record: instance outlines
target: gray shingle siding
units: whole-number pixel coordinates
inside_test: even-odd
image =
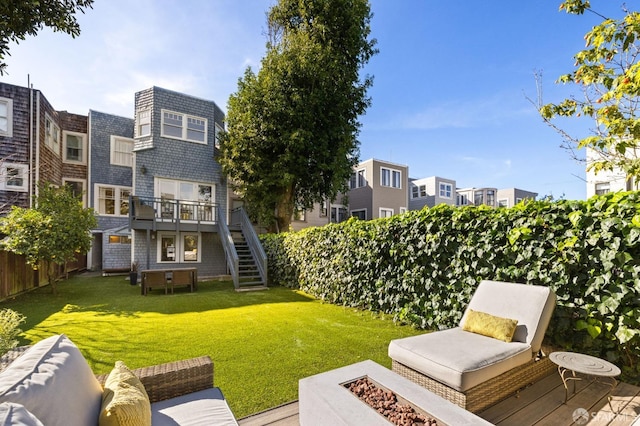
[[[102,184],[132,187],[132,168],[111,164],[110,157],[111,135],[133,138],[134,120],[132,119],[94,111],[89,111],[90,162],[91,166],[89,189],[88,205],[97,210],[95,203],[95,184]],[[127,225],[129,217],[98,216],[98,229],[104,230]]]
[[[109,239],[110,233],[107,231],[102,234],[103,247],[102,254],[102,270],[117,270],[128,269],[130,266],[131,252],[131,244],[109,243]]]

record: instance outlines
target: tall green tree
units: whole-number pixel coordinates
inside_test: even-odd
[[[359,154],[359,118],[370,104],[366,91],[372,84],[372,76],[361,76],[362,68],[376,52],[374,39],[369,39],[371,14],[368,0],[280,0],[268,13],[269,38],[266,54],[256,75],[249,67],[238,83],[238,90],[229,99],[226,120],[227,130],[221,140],[219,161],[235,188],[245,201],[250,214],[275,232],[288,230],[294,208],[312,208],[314,203],[334,199],[344,190]]]
[[[640,53],[640,13],[623,8],[624,15],[623,19],[609,19],[592,10],[589,0],[567,0],[561,4],[560,9],[573,14],[595,13],[603,18],[602,22],[585,35],[586,47],[575,55],[575,71],[559,77],[558,83],[573,84],[579,87],[582,93],[581,99],[570,97],[558,103],[551,103],[540,106],[539,110],[543,120],[562,135],[565,147],[571,150],[584,148],[588,148],[592,154],[587,163],[588,169],[597,172],[604,170],[622,170],[629,178],[634,177],[636,182],[640,182],[640,118],[638,114],[640,103],[640,65],[637,58]],[[583,138],[576,138],[553,121],[559,117],[586,117],[595,121],[590,135]]]
[[[90,230],[96,227],[97,222],[93,209],[84,208],[81,201],[73,195],[70,187],[65,185],[59,188],[54,187],[49,184],[40,184],[39,191],[35,208],[29,209],[14,206],[6,217],[0,219],[0,233],[7,235],[0,244],[4,249],[25,256],[28,264],[37,270],[42,263],[46,269],[47,277],[53,293],[57,294],[57,265],[63,265],[67,262],[74,260],[77,254],[87,253],[91,246],[91,239]]]
[[[30,35],[34,36],[45,26],[49,27],[56,31],[64,32],[75,38],[80,34],[80,28],[75,16],[76,12],[84,12],[84,8],[91,8],[94,0],[2,0],[0,4],[0,75],[3,75],[6,69],[5,57],[9,55],[9,42],[17,43]]]

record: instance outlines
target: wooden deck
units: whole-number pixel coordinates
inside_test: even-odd
[[[640,388],[621,382],[613,391],[612,404],[614,412],[612,412],[607,401],[607,395],[610,387],[599,382],[583,381],[577,382],[575,395],[571,396],[572,384],[569,385],[570,399],[564,405],[565,391],[558,374],[553,374],[520,391],[518,395],[509,398],[478,414],[483,418],[494,424],[502,426],[512,425],[517,426],[540,425],[561,426],[578,425],[601,426],[630,426],[635,418],[640,415]],[[239,420],[240,426],[261,426],[265,425],[282,426],[299,425],[298,410],[298,402],[296,401]],[[586,409],[589,418],[574,418],[574,414],[584,413]]]

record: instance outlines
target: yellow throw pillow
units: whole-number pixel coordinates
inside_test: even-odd
[[[104,387],[102,402],[102,407],[99,420],[99,426],[151,426],[151,410],[149,398],[143,385],[138,378],[122,361],[117,361],[114,368],[107,378]]]
[[[486,313],[469,309],[465,322],[463,326],[463,330],[498,339],[507,342],[511,342],[517,326],[518,321],[511,319],[499,317]]]

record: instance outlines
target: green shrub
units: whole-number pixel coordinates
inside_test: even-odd
[[[18,345],[18,340],[15,340],[22,331],[18,326],[25,321],[25,317],[21,314],[10,309],[6,308],[1,310],[0,311],[0,356],[4,354]]]
[[[546,338],[554,346],[604,357],[622,366],[626,378],[640,375],[640,328],[640,192],[606,194],[583,201],[533,201],[519,204],[514,208],[454,207],[445,205],[372,221],[349,220],[343,223],[291,233],[263,236],[263,242],[269,258],[269,276],[272,283],[300,289],[328,302],[392,314],[397,320],[430,329],[447,328],[456,325],[477,285],[483,278],[549,286],[557,293],[558,303]]]

